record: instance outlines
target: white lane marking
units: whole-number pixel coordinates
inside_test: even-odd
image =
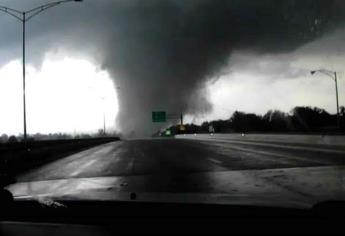
[[[93,159],[95,160],[92,160],[81,166],[75,171],[71,174],[71,176],[75,176],[79,174],[85,170],[85,169],[94,164],[97,160],[98,159]]]
[[[131,171],[132,169],[133,171],[134,160],[135,162],[135,157],[132,157],[132,158],[127,167],[127,170]]]
[[[223,164],[223,162],[212,158],[209,158],[208,160],[214,163],[220,165],[218,164]]]
[[[230,146],[232,147],[226,147],[229,149],[240,151],[248,153],[251,153],[265,155],[266,160],[267,158],[267,156],[279,157],[286,158],[291,160],[304,161],[316,163],[323,165],[326,164],[333,164],[333,163],[326,160],[320,161],[319,161],[312,159],[308,159],[298,156],[294,156],[288,155],[272,152],[261,151],[254,149],[245,148]],[[289,164],[291,164],[291,162],[284,160],[279,160],[280,163]],[[274,161],[278,161],[275,159],[271,160]]]
[[[256,143],[255,141],[251,142],[242,141],[238,141],[226,139],[208,138],[197,138],[195,139],[207,141],[210,140],[216,142],[220,142],[238,144],[242,144],[254,146],[272,147],[276,147],[284,149],[291,149],[298,150],[313,151],[330,153],[345,154],[345,151],[341,150],[336,150],[328,149],[318,148],[303,146],[282,145],[278,144],[266,143]]]
[[[91,155],[100,154],[105,155],[101,152],[109,152],[112,148],[117,147],[124,142],[119,141],[117,142],[113,142],[99,145],[99,146],[92,147],[88,149],[56,160],[37,168],[35,168],[17,176],[17,180],[21,181],[25,181],[29,180],[33,178],[36,179],[38,175],[39,179],[45,178],[56,177],[56,172],[63,172],[67,170],[77,162],[80,162],[82,159],[87,158]]]
[[[137,147],[134,147],[133,152],[131,159],[128,163],[127,168],[126,166],[126,170],[131,172],[132,171],[133,171],[134,162],[136,157],[138,156],[137,154],[139,153]]]

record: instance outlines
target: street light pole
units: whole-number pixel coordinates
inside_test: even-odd
[[[23,123],[24,132],[23,136],[25,144],[27,141],[27,136],[26,115],[26,89],[25,78],[26,72],[25,68],[26,64],[25,57],[25,32],[26,30],[25,25],[28,20],[35,16],[43,11],[55,6],[65,3],[74,1],[75,2],[82,2],[82,0],[65,0],[61,1],[58,1],[45,4],[31,9],[27,11],[21,11],[7,7],[4,6],[0,6],[0,11],[1,11],[10,15],[14,17],[22,22],[22,58],[23,64],[22,62],[23,90]]]
[[[339,109],[338,94],[337,78],[337,74],[338,73],[334,72],[335,87],[336,91],[336,96],[337,112],[337,127],[340,128],[340,120]]]
[[[102,102],[103,104],[102,103],[103,109],[103,134],[106,135],[106,125],[105,118],[106,120],[105,116],[105,112],[104,103],[105,97],[101,97]]]
[[[24,11],[22,14],[22,28],[23,32],[22,45],[22,59],[23,63],[22,64],[23,82],[23,119],[24,125],[23,123],[24,131],[24,142],[28,141],[27,140],[26,120],[26,90],[25,81],[26,71],[25,64],[26,66],[25,57],[25,28],[26,16]]]
[[[323,73],[331,78],[335,81],[336,99],[336,103],[337,119],[337,127],[339,130],[340,126],[340,120],[339,109],[338,94],[337,77],[337,72],[335,71],[331,71],[323,69],[319,69],[321,70],[317,70],[311,71],[311,75],[315,74],[317,72]]]
[[[106,135],[106,131],[105,118],[105,112],[103,112],[103,123],[104,135]]]

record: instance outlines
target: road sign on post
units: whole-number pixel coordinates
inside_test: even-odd
[[[152,114],[152,122],[166,122],[166,112],[164,111],[153,111]]]

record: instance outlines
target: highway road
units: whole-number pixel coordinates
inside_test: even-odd
[[[33,193],[64,191],[64,193],[78,189],[102,189],[106,188],[126,192],[135,191],[139,192],[206,193],[239,193],[244,194],[261,193],[296,195],[303,199],[311,197],[315,200],[333,196],[344,197],[344,185],[345,147],[341,146],[322,145],[299,143],[292,143],[245,140],[208,139],[207,137],[194,137],[190,136],[186,138],[163,138],[119,141],[101,145],[50,163],[17,177],[19,183],[9,188],[17,195],[28,194],[29,189]],[[32,183],[29,188],[26,183]],[[40,181],[39,184],[32,181]]]

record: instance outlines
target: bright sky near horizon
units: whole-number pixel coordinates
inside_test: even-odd
[[[32,134],[37,133],[46,133],[63,132],[70,133],[95,132],[99,129],[103,129],[103,114],[105,115],[106,121],[106,128],[110,130],[114,130],[115,118],[118,111],[117,96],[113,82],[106,71],[100,70],[88,60],[74,59],[67,57],[61,60],[48,60],[44,61],[40,69],[33,68],[32,66],[28,66],[27,71],[26,83],[27,87],[26,91],[27,105],[27,125],[28,133]],[[0,68],[0,133],[15,134],[23,133],[23,116],[21,62],[16,60],[8,63]]]

